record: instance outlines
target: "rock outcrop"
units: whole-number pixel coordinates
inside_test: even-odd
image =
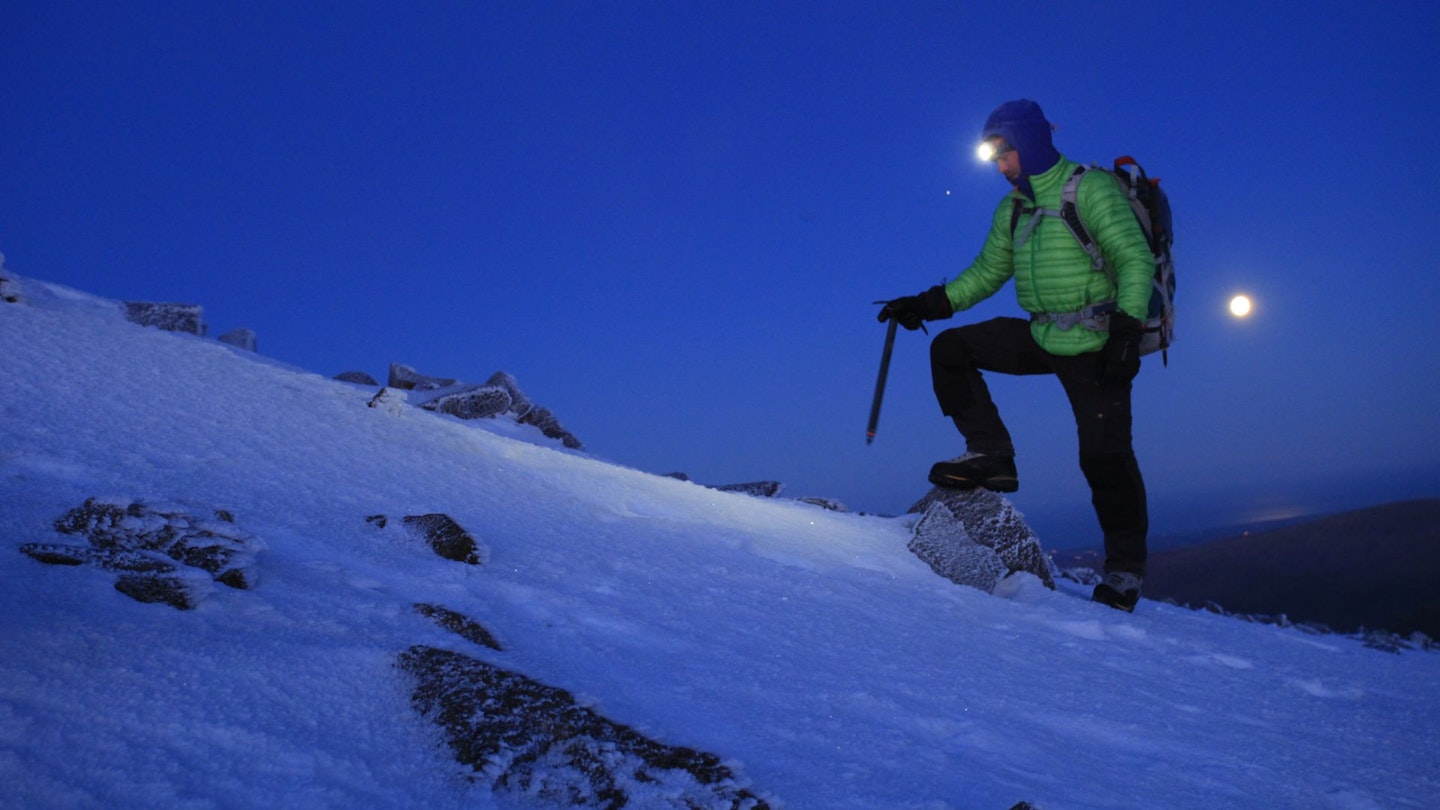
[[[757,481],[723,485],[710,486],[716,490],[750,495],[755,497],[770,498],[778,496],[783,489],[783,484],[776,481]]]
[[[36,560],[48,564],[95,567],[116,575],[115,589],[140,601],[167,604],[182,610],[194,609],[208,592],[212,581],[242,590],[254,586],[256,555],[264,545],[237,526],[231,513],[221,510],[208,517],[197,517],[179,508],[157,507],[140,501],[89,499],[81,506],[71,510],[53,524],[59,533],[83,538],[87,543],[28,543],[19,550]]]
[[[207,333],[207,326],[203,319],[203,309],[200,305],[179,303],[169,303],[126,301],[124,305],[126,319],[139,325],[153,327],[163,330],[203,336]]]
[[[578,703],[571,693],[507,669],[451,651],[417,644],[398,656],[397,666],[415,679],[412,701],[417,710],[440,726],[457,761],[472,768],[476,779],[487,779],[494,788],[546,806],[604,808],[730,808],[734,810],[766,810],[771,805],[748,787],[717,756],[699,750],[657,742]]]
[[[558,440],[567,448],[581,450],[584,445],[565,428],[549,409],[534,404],[520,389],[513,376],[503,371],[496,371],[484,384],[468,384],[452,378],[435,377],[423,374],[408,366],[392,363],[386,387],[408,393],[409,401],[423,409],[467,420],[494,418],[508,416],[520,424],[535,426],[546,437]]]

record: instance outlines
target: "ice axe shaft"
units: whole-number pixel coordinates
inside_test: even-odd
[[[872,443],[876,433],[886,382],[898,324],[897,319],[891,318],[888,323],[888,327],[867,427],[866,440],[867,445]]]

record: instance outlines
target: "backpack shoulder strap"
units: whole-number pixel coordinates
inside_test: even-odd
[[[1101,251],[1086,227],[1080,214],[1078,203],[1078,188],[1085,174],[1092,169],[1104,170],[1097,163],[1090,166],[1079,166],[1067,180],[1062,190],[1060,216],[1072,233],[1081,247],[1091,258],[1093,271],[1105,271],[1105,262]]]

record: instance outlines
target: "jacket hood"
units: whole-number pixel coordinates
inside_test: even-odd
[[[998,135],[1002,137],[1019,153],[1024,185],[1029,186],[1025,178],[1045,173],[1059,161],[1060,156],[1053,145],[1051,135],[1053,128],[1036,101],[1021,99],[1004,102],[992,112],[986,122],[981,136],[982,140]]]

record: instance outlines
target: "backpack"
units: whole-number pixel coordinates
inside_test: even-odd
[[[1011,219],[1012,239],[1022,216],[1036,213],[1059,217],[1089,256],[1096,271],[1109,272],[1099,248],[1085,226],[1076,202],[1080,182],[1087,171],[1101,171],[1114,178],[1127,198],[1151,249],[1155,265],[1151,297],[1140,347],[1141,355],[1161,351],[1164,364],[1168,365],[1168,348],[1173,341],[1175,315],[1173,300],[1176,286],[1171,248],[1173,243],[1172,218],[1167,194],[1159,185],[1159,178],[1151,179],[1132,157],[1124,156],[1115,159],[1113,171],[1096,164],[1077,167],[1062,189],[1060,210],[1029,208],[1023,199],[1015,199]],[[1039,315],[1036,319],[1062,322],[1064,329],[1079,323],[1092,328],[1104,329],[1100,318],[1117,308],[1115,302],[1104,302],[1074,313]],[[1039,219],[1033,216],[1016,247],[1023,243]]]

